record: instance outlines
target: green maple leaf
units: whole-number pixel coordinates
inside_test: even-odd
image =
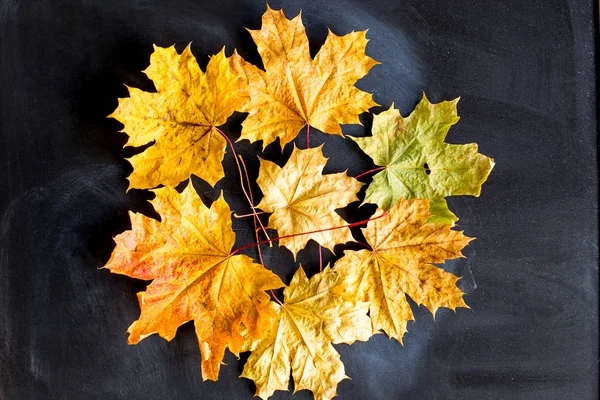
[[[449,210],[444,196],[453,195],[479,195],[483,185],[494,165],[493,159],[478,153],[478,147],[475,143],[460,145],[444,143],[448,129],[458,121],[457,108],[458,99],[431,104],[424,93],[422,100],[408,117],[404,118],[394,106],[374,117],[372,131],[374,136],[362,138],[352,138],[373,160],[376,165],[384,167],[382,171],[376,174],[366,193],[364,203],[374,203],[386,211],[395,205],[399,199],[430,199],[431,222],[454,223],[458,218]]]

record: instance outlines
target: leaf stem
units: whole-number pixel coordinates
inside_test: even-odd
[[[366,243],[360,241],[356,241],[355,239],[355,242],[361,245],[370,250],[372,250],[372,247]]]
[[[235,160],[240,178],[240,182],[242,190],[249,204],[252,211],[255,236],[257,251],[260,263],[260,264],[264,266],[264,261],[261,250],[257,224],[257,220],[268,240],[269,237],[254,207],[253,195],[247,170],[245,163],[240,154],[238,162],[238,156],[235,151],[233,144],[226,134],[216,127],[215,128],[225,139],[230,147]],[[243,180],[243,176],[245,176],[247,182],[249,194],[246,191]],[[280,302],[271,289],[271,293],[278,303]],[[242,167],[243,165],[244,175],[242,175]]]
[[[257,215],[266,214],[266,212],[262,211],[258,211],[254,213],[253,213],[238,215],[234,213],[234,217],[239,219],[240,218],[244,218],[253,216]]]
[[[249,177],[245,163],[241,155],[239,155],[239,159],[243,167],[248,187],[251,203],[252,210],[254,211],[253,216],[253,221],[256,245],[259,259],[261,265],[265,266],[265,265],[260,244],[257,244],[260,242],[259,235],[259,230],[257,226],[257,221],[260,223],[264,233],[267,238],[269,238],[253,206],[254,202]],[[276,296],[272,289],[270,289],[270,293],[277,302],[282,305],[282,304]]]
[[[355,175],[355,179],[358,179],[362,177],[371,173],[373,173],[384,169],[387,167],[379,167],[372,169],[362,173],[356,176]]]
[[[307,124],[306,135],[306,145],[307,149],[310,148],[310,126],[311,125]]]
[[[235,160],[240,178],[240,182],[243,193],[249,203],[255,217],[257,219],[259,218],[256,213],[251,195],[248,195],[243,182],[243,176],[242,170],[238,156],[233,145],[233,144],[226,134],[221,130],[215,126],[215,130],[221,134],[227,142],[231,150]],[[268,233],[267,235],[266,230],[262,224],[259,219],[259,221],[264,234],[268,239]],[[242,163],[246,172],[246,177],[248,177],[247,172],[245,165],[242,159]]]
[[[371,221],[381,218],[389,214],[385,212],[381,214],[381,215],[364,220],[345,225],[312,231],[282,236],[273,238],[256,243],[245,245],[233,250],[229,255],[233,255],[243,250],[260,245],[282,240],[283,239],[316,233],[334,230],[345,228],[350,228],[366,224]]]
[[[247,168],[243,159],[241,155],[238,155],[239,159],[243,168],[247,183],[248,187],[248,192],[249,190],[251,204],[250,205],[253,212],[255,227],[256,232],[256,223],[258,222],[265,236],[269,240],[269,235],[267,234],[266,229],[258,216],[258,213],[254,207],[254,203],[252,191]],[[263,212],[259,212],[262,214]]]
[[[283,306],[283,303],[278,299],[273,290],[274,289],[271,289],[269,290],[271,295],[275,300],[278,303]]]
[[[323,268],[322,251],[322,246],[318,245],[319,253],[319,271],[321,272]]]
[[[259,240],[257,221],[259,223],[263,232],[269,241],[271,240],[268,235],[265,228],[259,218],[254,206],[253,196],[247,168],[241,155],[238,156],[235,151],[233,144],[226,134],[216,127],[214,128],[225,138],[231,149],[235,159],[240,177],[240,182],[242,190],[250,206],[253,213],[244,216],[252,215],[253,217],[254,228],[256,243],[252,245],[257,247],[258,256],[261,265],[265,265],[260,246],[261,242]],[[270,293],[277,303],[283,305],[281,301],[277,297],[272,289],[270,289]],[[248,188],[248,194],[245,189],[243,179],[243,178],[245,176]],[[242,175],[242,168],[243,166],[244,175]],[[259,212],[262,214],[265,212]]]

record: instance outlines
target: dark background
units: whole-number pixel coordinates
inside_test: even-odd
[[[393,101],[406,116],[425,92],[433,102],[460,97],[459,112],[463,119],[449,132],[450,143],[478,142],[481,151],[498,162],[479,198],[457,196],[449,201],[467,235],[479,238],[464,251],[468,258],[449,263],[444,268],[464,277],[459,283],[472,310],[440,310],[435,322],[426,309],[414,307],[416,316],[402,345],[379,334],[366,343],[337,346],[351,378],[337,388],[341,399],[595,399],[598,382],[598,258],[595,59],[595,12],[592,0],[349,1],[271,1],[271,5],[292,17],[301,10],[314,55],[325,39],[328,27],[338,34],[369,28],[367,53],[381,63],[357,86],[374,93],[374,99],[386,109]],[[170,344],[155,335],[134,346],[126,345],[126,328],[140,315],[135,295],[146,283],[100,271],[115,246],[111,238],[129,227],[127,209],[151,213],[144,191],[125,192],[130,171],[120,124],[106,117],[126,93],[123,83],[151,90],[153,84],[140,72],[148,65],[152,44],[185,46],[190,41],[201,66],[225,44],[229,55],[235,46],[249,60],[261,66],[254,44],[243,27],[259,28],[265,1],[137,0],[0,0],[0,217],[0,399],[240,399],[253,397],[254,383],[239,378],[243,361],[228,353],[218,382],[202,382],[198,347],[191,323],[184,325]],[[327,172],[348,170],[353,176],[373,166],[351,141],[315,133],[311,138],[314,144],[325,142],[324,152],[330,159]],[[224,163],[231,176],[213,189],[195,178],[193,183],[208,204],[223,189],[236,212],[247,213],[229,153]],[[288,282],[295,267],[287,249],[266,250],[266,264]],[[298,256],[310,274],[319,269],[314,243]],[[256,145],[236,144],[256,175]],[[251,241],[250,225],[237,221],[238,244]],[[344,131],[352,135],[368,135],[371,117],[364,115],[365,127],[347,126]],[[265,157],[282,163],[289,155],[290,147],[280,156],[276,145],[268,147]],[[237,139],[242,115],[235,115],[225,130]],[[311,399],[309,392],[299,392],[294,398]],[[290,394],[278,391],[276,399],[290,398]],[[346,217],[354,221],[361,216],[351,211]],[[304,134],[295,143],[304,148]]]

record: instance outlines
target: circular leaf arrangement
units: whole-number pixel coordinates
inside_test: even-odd
[[[313,60],[300,15],[289,21],[282,12],[266,8],[260,30],[250,31],[264,65],[264,71],[246,61],[236,52],[227,58],[224,50],[211,57],[204,73],[188,47],[179,55],[175,49],[155,47],[146,73],[156,86],[155,94],[129,87],[130,97],[121,99],[112,117],[121,122],[128,137],[127,146],[148,146],[131,158],[130,188],[151,189],[156,197],[151,201],[161,221],[130,212],[132,229],[115,237],[116,246],[106,266],[111,272],[153,282],[138,297],[142,315],[128,329],[130,343],[134,344],[153,333],[171,341],[180,325],[193,320],[200,348],[203,379],[217,380],[226,348],[235,354],[251,350],[242,375],[256,383],[256,395],[266,400],[277,390],[287,390],[291,371],[296,390],[310,389],[317,400],[334,398],[338,383],[346,377],[341,359],[332,344],[365,341],[381,331],[400,342],[413,315],[406,296],[429,309],[466,307],[456,276],[434,265],[462,256],[461,251],[472,239],[451,228],[458,219],[447,207],[446,195],[478,195],[495,162],[477,151],[477,144],[456,145],[443,142],[448,131],[457,121],[457,100],[431,104],[425,95],[408,118],[392,107],[373,118],[372,137],[352,138],[378,167],[352,178],[345,173],[322,174],[327,162],[320,147],[310,148],[310,127],[327,134],[343,136],[340,124],[359,124],[358,115],[377,105],[370,94],[353,86],[378,62],[366,55],[366,31],[339,36],[331,32]],[[237,165],[237,174],[254,223],[257,242],[234,248],[236,236],[232,228],[231,210],[222,194],[208,209],[190,183],[180,192],[174,188],[194,175],[213,186],[226,175],[222,163],[226,150],[231,152]],[[300,265],[288,286],[264,264],[260,246],[277,242],[296,256],[311,240],[332,251],[335,245],[356,242],[363,249],[347,251],[335,264],[308,278]],[[261,158],[257,183],[264,197],[255,205],[245,162],[221,127],[235,111],[247,113],[239,140],[262,141],[263,148],[278,139],[281,147],[294,140],[301,130],[306,129],[306,149],[294,148],[284,167]],[[349,224],[336,211],[355,201],[363,184],[356,179],[374,173],[363,202],[379,206],[370,219]],[[354,238],[350,228],[361,226],[364,238]],[[258,250],[254,259],[240,252],[251,248]],[[272,291],[284,287],[282,300]]]

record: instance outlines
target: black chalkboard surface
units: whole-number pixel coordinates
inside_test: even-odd
[[[494,158],[497,164],[480,197],[453,197],[448,201],[466,235],[478,237],[465,251],[466,258],[447,263],[444,268],[464,278],[459,283],[472,310],[440,310],[435,321],[426,309],[414,307],[416,322],[410,324],[403,346],[381,334],[364,343],[337,346],[351,378],[338,385],[339,399],[597,399],[598,370],[598,235],[594,2],[582,0],[470,0],[447,2],[424,0],[311,1],[273,0],[270,5],[294,17],[301,9],[313,53],[324,43],[328,27],[337,34],[369,28],[367,54],[381,62],[357,86],[374,94],[379,112],[394,102],[406,116],[425,92],[435,102],[459,97],[460,122],[449,132],[448,141],[455,143],[477,142],[482,153]],[[127,92],[123,84],[152,90],[152,84],[141,71],[147,66],[153,43],[183,49],[189,42],[202,67],[225,44],[228,54],[236,47],[246,59],[260,65],[255,45],[243,27],[259,28],[265,1],[143,0],[28,0],[1,0],[0,7],[0,199],[2,221],[0,239],[0,399],[251,399],[255,388],[250,380],[238,379],[244,360],[227,353],[219,382],[201,382],[200,359],[192,324],[185,324],[171,343],[153,335],[135,346],[127,346],[125,330],[140,314],[135,294],[147,284],[101,270],[115,245],[111,238],[130,227],[127,210],[151,213],[147,192],[133,190],[126,194],[130,150],[121,149],[126,139],[118,122],[105,118]],[[324,153],[330,159],[326,172],[344,171],[354,176],[374,166],[350,140],[313,133],[312,146],[325,142]],[[205,202],[214,200],[222,189],[235,210],[246,211],[234,173],[213,188],[195,178],[193,183]],[[266,263],[288,283],[295,266],[289,251],[276,247],[266,252]],[[319,269],[314,245],[297,257],[310,274]],[[256,178],[258,144],[238,143]],[[364,115],[364,126],[344,126],[348,135],[368,136],[372,116]],[[265,157],[282,163],[290,155],[291,145],[280,155],[277,146],[268,147]],[[249,242],[253,236],[248,225],[237,220],[238,243]],[[225,127],[235,138],[243,115],[235,115]],[[227,171],[234,171],[233,158],[228,153],[224,161]],[[311,394],[303,390],[292,397],[309,400]],[[277,392],[275,399],[292,398],[291,393]],[[342,255],[325,252],[326,262]]]

